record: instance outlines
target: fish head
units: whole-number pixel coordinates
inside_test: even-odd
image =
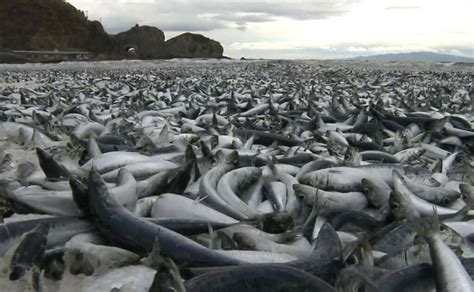
[[[314,187],[319,188],[325,189],[328,184],[329,177],[328,173],[324,172],[317,171],[315,172],[309,173],[305,175],[303,175],[300,179],[301,184],[306,184]]]
[[[69,267],[69,271],[72,275],[76,275],[83,274],[87,276],[91,276],[94,272],[94,267],[90,260],[81,250],[73,248],[67,251],[65,255],[65,262],[67,267]]]
[[[17,163],[13,155],[9,153],[7,153],[3,158],[0,165],[0,173],[5,172],[7,172],[13,170],[17,167]]]
[[[294,220],[290,213],[283,212],[272,213],[266,214],[262,216],[261,221],[262,230],[266,232],[274,234],[281,233],[287,231],[294,226]]]
[[[424,261],[429,262],[430,258],[430,254],[429,247],[426,243],[421,243],[419,244],[415,244],[407,249],[405,255],[406,261],[410,264],[416,264]]]
[[[438,200],[437,204],[441,206],[448,206],[453,203],[458,199],[460,198],[461,194],[458,192],[446,192],[443,196],[443,197]]]
[[[344,164],[347,165],[359,165],[360,163],[360,159],[359,154],[356,148],[352,146],[348,146],[347,150],[344,157]]]
[[[390,193],[389,203],[390,209],[395,218],[400,221],[413,219],[417,217],[415,212],[416,212],[409,198],[405,198],[403,194],[395,190]]]
[[[12,281],[18,280],[26,274],[27,270],[26,268],[20,265],[16,265],[12,267],[9,276],[9,280]]]
[[[462,199],[468,204],[472,207],[474,203],[474,188],[472,185],[464,183],[459,186],[462,195]]]
[[[466,246],[466,242],[462,236],[457,232],[453,229],[446,225],[442,224],[440,224],[440,228],[439,233],[441,239],[449,246],[450,246],[455,252],[457,248],[458,253],[462,253],[462,251],[465,247]]]
[[[352,292],[365,291],[366,286],[366,282],[368,278],[361,273],[356,266],[348,266],[342,270],[339,274],[336,279],[335,285],[336,291],[343,291]]]
[[[386,199],[381,196],[382,194],[375,183],[375,182],[367,178],[362,178],[361,183],[362,191],[367,198],[370,203],[375,206],[380,206],[386,203]]]
[[[255,250],[256,248],[256,243],[251,237],[244,233],[240,232],[237,232],[233,234],[232,238],[237,245],[239,249],[250,250]]]

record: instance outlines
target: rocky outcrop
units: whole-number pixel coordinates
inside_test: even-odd
[[[89,21],[87,25],[87,50],[92,52],[101,53],[105,54],[113,52],[114,39],[110,35],[106,33],[102,25],[99,21]]]
[[[106,33],[101,23],[97,21],[89,21],[83,11],[78,10],[64,0],[0,0],[0,50],[5,49],[0,60],[18,62],[24,61],[21,56],[15,56],[11,50],[52,51],[85,51],[94,53],[95,59],[118,59],[126,57],[144,59],[181,58],[222,58],[223,48],[218,42],[198,34],[187,33],[180,35],[165,42],[164,32],[153,26],[135,26],[127,31],[112,35]]]
[[[153,59],[162,58],[164,55],[164,41],[165,37],[163,31],[155,27],[147,26],[140,26],[136,25],[129,30],[118,34],[114,36],[116,43],[115,52],[120,55],[126,55],[133,51],[136,56],[141,59]]]
[[[223,48],[220,43],[216,41],[199,34],[185,33],[180,35],[166,41],[165,44],[165,57],[168,58],[223,58]]]

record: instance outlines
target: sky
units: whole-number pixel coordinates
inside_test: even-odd
[[[164,31],[166,40],[185,32],[199,33],[221,42],[224,48],[224,55],[236,58],[324,59],[345,58],[378,54],[423,51],[444,53],[470,57],[474,57],[474,0],[337,0],[325,1],[319,0],[251,1],[215,0],[211,1],[203,0],[67,0],[75,7],[86,12],[89,19],[101,21],[106,31],[111,34],[126,30],[135,24],[156,26]]]

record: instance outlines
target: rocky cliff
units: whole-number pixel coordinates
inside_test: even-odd
[[[197,34],[186,33],[166,41],[163,31],[155,27],[136,25],[127,31],[112,35],[106,33],[101,23],[97,21],[89,21],[83,12],[63,0],[0,0],[0,49],[21,50],[48,50],[71,51],[88,51],[107,59],[130,57],[145,59],[174,58],[191,58],[200,57],[221,58],[224,50],[218,42]],[[15,57],[3,51],[1,58],[5,60],[10,56],[13,62]]]
[[[116,52],[121,55],[128,55],[131,48],[139,59],[157,59],[163,57],[165,38],[163,31],[155,27],[147,26],[140,26],[136,25],[129,30],[115,35],[115,41],[116,39],[115,48]]]
[[[83,12],[79,11],[73,6],[62,0],[0,0],[0,47],[12,49],[25,50],[84,50],[98,52],[106,52],[109,48],[110,37],[105,32],[100,24],[96,22],[89,22],[86,18]]]
[[[165,44],[165,56],[168,58],[219,58],[223,57],[223,48],[220,43],[216,41],[199,34],[185,33],[180,35],[166,41]]]

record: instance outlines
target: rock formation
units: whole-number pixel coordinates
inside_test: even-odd
[[[113,52],[113,46],[115,42],[112,36],[106,33],[102,25],[99,21],[89,21],[87,25],[88,33],[87,42],[87,46],[88,51],[105,54]]]
[[[223,48],[220,43],[216,41],[199,34],[185,33],[180,35],[166,41],[165,44],[165,56],[168,58],[223,58]]]
[[[118,59],[126,57],[144,59],[179,58],[222,58],[223,48],[218,42],[198,34],[187,33],[180,35],[165,42],[164,32],[153,26],[135,26],[127,31],[112,35],[106,33],[101,23],[97,21],[89,21],[84,13],[63,0],[0,0],[0,50],[4,49],[0,60],[18,61],[27,60],[8,51],[12,50],[83,51],[92,52],[101,59]]]
[[[136,55],[141,59],[155,59],[163,57],[164,41],[165,37],[163,31],[155,27],[147,26],[140,26],[136,25],[126,32],[122,32],[114,36],[115,40],[115,47],[114,51],[120,55],[126,55],[132,47]]]
[[[83,12],[78,10],[73,6],[62,0],[0,0],[0,47],[4,48],[22,50],[74,50],[91,51],[99,53],[106,52],[106,43],[110,41],[110,37],[106,34],[99,22],[89,22]],[[88,39],[92,36],[92,40]]]

